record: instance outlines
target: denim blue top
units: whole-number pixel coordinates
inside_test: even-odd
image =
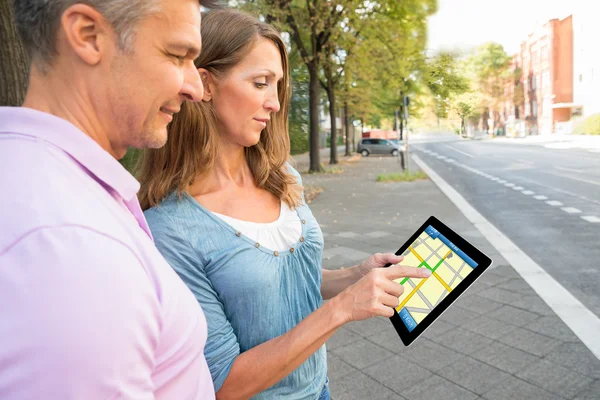
[[[245,236],[203,207],[186,192],[181,197],[173,193],[158,206],[145,211],[145,215],[159,250],[190,288],[201,305],[208,323],[208,337],[204,352],[217,391],[220,389],[229,372],[235,358],[241,353],[287,332],[323,304],[321,295],[323,235],[318,224],[304,200],[296,210],[302,222],[302,236],[290,250],[276,251],[264,247]],[[283,380],[253,398],[258,399],[317,399],[325,383],[327,371],[325,345]],[[301,185],[300,175],[290,167],[291,171]],[[259,375],[262,371],[247,371]]]

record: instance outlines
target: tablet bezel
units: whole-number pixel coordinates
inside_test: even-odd
[[[397,332],[405,346],[409,346],[413,342],[431,326],[434,321],[442,315],[449,307],[456,300],[489,268],[492,263],[491,259],[464,239],[435,217],[431,216],[411,237],[395,254],[400,255],[404,253],[408,248],[425,230],[430,225],[456,246],[470,258],[477,263],[477,267],[459,283],[455,289],[444,298],[438,306],[436,306],[410,333],[402,321],[398,312],[394,309],[394,314],[390,319]]]

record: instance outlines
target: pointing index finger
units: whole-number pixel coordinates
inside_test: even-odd
[[[399,278],[403,277],[420,278],[426,278],[432,275],[431,271],[424,267],[417,268],[397,265],[387,268],[386,273],[386,277],[393,280]]]

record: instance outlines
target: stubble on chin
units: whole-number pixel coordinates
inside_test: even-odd
[[[135,147],[140,148],[158,149],[162,147],[166,144],[167,140],[167,130],[166,126],[156,127],[157,126],[150,127],[145,125],[138,134],[136,139],[136,143]]]
[[[143,142],[143,148],[157,149],[162,147],[166,144],[167,140],[166,129],[165,131],[146,133]]]

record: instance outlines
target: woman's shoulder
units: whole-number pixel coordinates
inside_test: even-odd
[[[288,173],[295,177],[296,178],[299,185],[302,185],[302,178],[300,174],[292,165],[289,161],[286,163],[284,168],[286,168]]]
[[[189,221],[192,211],[188,200],[187,202],[185,193],[179,194],[173,192],[157,205],[150,208],[143,212],[153,234],[165,230],[178,230]],[[195,215],[193,219],[198,220],[198,215]]]

